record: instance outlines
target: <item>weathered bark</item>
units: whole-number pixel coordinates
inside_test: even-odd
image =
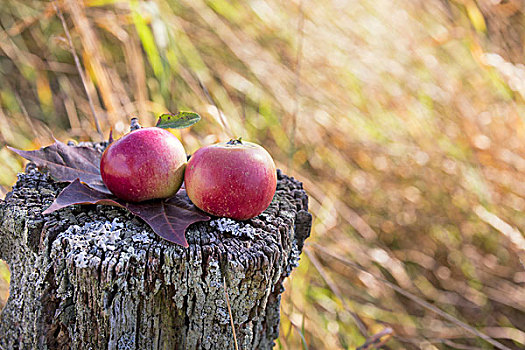
[[[239,347],[243,349],[271,349],[278,335],[280,296],[283,290],[283,281],[297,264],[304,241],[309,235],[311,224],[306,195],[299,182],[279,172],[277,192],[271,206],[257,218],[243,222],[220,218],[192,225],[187,233],[189,248],[183,248],[158,238],[147,225],[122,209],[105,206],[73,206],[45,216],[40,213],[50,205],[58,192],[64,186],[51,181],[48,177],[29,166],[0,206],[0,257],[8,262],[12,273],[9,299],[0,319],[0,349],[233,349],[234,341],[223,287],[226,282]]]

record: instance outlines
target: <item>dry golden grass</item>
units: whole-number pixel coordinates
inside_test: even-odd
[[[312,233],[298,269],[292,274],[283,297],[281,334],[276,349],[422,348],[525,348],[525,183],[524,66],[520,64],[523,57],[523,9],[518,1],[432,0],[423,1],[351,0],[345,1],[207,0],[156,1],[64,0],[58,3],[86,76],[84,85],[78,74],[67,37],[51,2],[7,0],[0,10],[0,140],[23,149],[51,143],[51,134],[60,139],[99,140],[87,95],[91,97],[95,114],[106,136],[111,126],[119,134],[125,132],[130,115],[139,115],[143,125],[152,125],[160,112],[190,109],[202,114],[204,121],[179,135],[188,150],[236,135],[265,145],[283,170],[304,182],[315,219]],[[0,185],[7,191],[22,163],[4,148],[0,149]]]

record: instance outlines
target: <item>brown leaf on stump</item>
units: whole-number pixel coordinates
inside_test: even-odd
[[[185,231],[189,225],[196,222],[209,220],[210,218],[193,205],[187,196],[185,190],[179,190],[175,196],[162,200],[154,200],[137,203],[127,202],[116,197],[93,189],[83,184],[77,178],[62,191],[48,209],[46,209],[42,214],[48,214],[65,207],[78,204],[99,204],[117,206],[128,210],[145,221],[153,230],[157,234],[161,237],[169,241],[183,246],[188,248],[188,244],[185,237]]]
[[[100,164],[101,152],[91,147],[71,147],[57,140],[54,144],[34,151],[26,151],[8,147],[11,150],[23,157],[35,163],[39,169],[47,169],[51,177],[58,182],[71,182],[57,197],[50,207],[42,213],[48,214],[65,207],[77,204],[97,204],[117,206],[128,210],[145,221],[157,235],[171,242],[187,247],[189,247],[184,233],[188,226],[195,222],[206,221],[211,218],[192,204],[184,189],[180,189],[175,196],[165,199],[160,199],[136,203],[127,202],[114,196],[103,183],[100,173]]]
[[[102,180],[100,173],[100,164],[101,152],[93,147],[83,147],[85,146],[71,147],[57,140],[54,144],[42,148],[38,150],[28,151],[16,149],[8,146],[9,149],[36,164],[39,169],[47,169],[52,178],[59,182],[71,182],[77,179],[102,192],[110,194],[111,192],[107,189]]]

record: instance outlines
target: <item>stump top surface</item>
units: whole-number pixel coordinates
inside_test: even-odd
[[[64,185],[55,182],[47,175],[29,166],[25,174],[20,174],[17,183],[5,199],[4,212],[8,214],[3,227],[13,225],[8,218],[14,219],[21,216],[16,210],[28,211],[28,226],[35,229],[29,234],[35,253],[42,245],[42,236],[38,229],[42,227],[47,232],[54,232],[54,245],[60,244],[65,245],[70,252],[70,257],[78,267],[95,265],[99,263],[102,255],[109,251],[118,251],[125,255],[141,257],[138,253],[146,247],[172,251],[174,255],[185,255],[184,250],[194,251],[197,246],[204,256],[216,249],[224,250],[231,259],[254,258],[262,264],[268,263],[267,259],[261,259],[261,255],[272,251],[286,249],[282,244],[289,244],[283,240],[282,234],[289,226],[297,226],[296,222],[302,218],[309,220],[307,197],[301,183],[278,170],[278,180],[276,193],[269,207],[257,217],[244,221],[238,221],[227,218],[212,217],[210,221],[192,224],[186,231],[186,237],[190,247],[184,248],[163,239],[156,235],[147,224],[124,209],[105,205],[77,205],[64,208],[48,215],[42,216],[41,212],[49,206]],[[309,227],[307,232],[298,232],[299,235],[309,235]],[[303,237],[299,250],[302,246]]]

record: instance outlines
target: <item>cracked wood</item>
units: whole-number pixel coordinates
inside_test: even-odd
[[[308,200],[301,183],[279,172],[276,195],[269,208],[257,218],[242,222],[221,218],[191,225],[187,233],[189,248],[183,248],[160,239],[139,219],[119,208],[104,206],[73,206],[43,217],[42,212],[48,207],[62,187],[30,164],[25,174],[20,174],[17,184],[0,204],[0,257],[8,262],[12,273],[9,299],[0,319],[0,348],[12,349],[234,349],[233,336],[223,289],[223,276],[226,281],[239,347],[243,349],[271,349],[278,335],[280,298],[284,280],[297,265],[304,241],[310,234],[311,216],[308,212]]]

